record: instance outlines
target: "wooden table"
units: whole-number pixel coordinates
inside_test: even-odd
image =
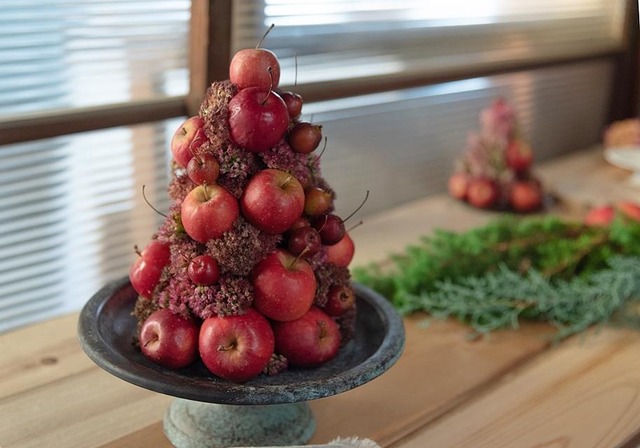
[[[468,328],[454,321],[427,322],[423,314],[406,318],[406,350],[396,365],[382,376],[365,385],[345,393],[311,402],[319,427],[311,443],[325,443],[338,436],[370,437],[383,446],[396,448],[455,447],[634,447],[640,445],[640,332],[611,328],[572,338],[552,347],[549,343],[550,328],[542,324],[526,324],[518,331],[503,331],[475,341],[468,338]],[[92,363],[81,350],[76,335],[77,313],[0,335],[0,447],[170,447],[162,431],[162,418],[171,398],[136,387],[107,374]],[[368,220],[353,236],[358,247],[354,265],[383,259],[437,227],[461,230],[485,222],[494,214],[473,210],[440,195],[403,205]],[[540,167],[539,171],[546,185],[571,201],[556,208],[561,214],[582,213],[579,204],[640,198],[640,191],[625,182],[629,174],[606,164],[597,148],[557,159]]]

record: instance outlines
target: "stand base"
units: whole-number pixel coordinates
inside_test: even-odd
[[[308,404],[304,402],[286,404],[264,405],[223,405],[179,399],[174,399],[164,417],[164,433],[176,448],[219,448],[257,446],[303,445],[310,440],[315,430],[315,421]]]

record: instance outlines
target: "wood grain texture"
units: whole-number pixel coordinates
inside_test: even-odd
[[[483,447],[617,447],[640,427],[640,334],[632,331],[605,329],[601,333],[575,337],[563,344],[541,355],[503,379],[482,395],[444,416],[433,424],[420,430],[397,445],[404,448]]]

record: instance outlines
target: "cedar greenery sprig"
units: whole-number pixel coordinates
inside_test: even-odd
[[[391,258],[388,263],[353,269],[354,278],[388,297],[401,313],[407,314],[418,310],[425,311],[436,317],[455,317],[469,323],[475,331],[482,333],[500,328],[516,327],[521,319],[544,320],[560,328],[557,337],[563,338],[595,324],[609,322],[617,313],[624,312],[625,305],[640,297],[640,223],[619,215],[608,227],[589,226],[552,216],[519,218],[511,216],[495,220],[484,226],[460,233],[439,230]]]

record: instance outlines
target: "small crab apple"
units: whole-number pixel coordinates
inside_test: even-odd
[[[189,162],[193,156],[202,145],[208,141],[203,129],[204,121],[200,116],[195,116],[188,119],[177,129],[172,138],[171,145],[171,151],[174,159],[179,166],[186,168]]]
[[[165,308],[153,312],[142,324],[139,336],[140,349],[145,357],[160,365],[174,369],[178,369],[188,366],[197,358],[199,326],[195,320],[176,314]]]
[[[199,336],[199,354],[206,368],[213,374],[230,381],[240,383],[253,379],[260,374],[267,365],[274,351],[274,335],[269,321],[253,308],[248,308],[244,314],[229,316],[213,316],[203,321]]]
[[[305,226],[290,230],[287,242],[287,248],[289,252],[296,256],[312,257],[314,255],[318,253],[322,245],[320,236],[316,229],[310,226]]]
[[[485,209],[495,207],[498,203],[500,196],[499,188],[495,181],[485,177],[478,177],[470,180],[467,193],[467,200],[472,206]]]
[[[211,153],[205,153],[203,154],[195,154],[187,164],[187,173],[190,179],[196,184],[200,185],[204,184],[211,185],[217,181],[220,169],[218,160]]]
[[[356,298],[353,288],[347,285],[334,285],[329,290],[327,296],[327,301],[323,309],[329,315],[333,317],[337,317],[342,315],[355,306]]]
[[[273,27],[273,24],[265,33],[258,43],[255,48],[244,49],[237,52],[233,57],[230,63],[229,70],[229,79],[233,83],[240,89],[244,89],[250,87],[258,87],[266,90],[275,89],[278,87],[280,76],[280,66],[276,55],[271,51],[260,47],[263,41]]]
[[[187,234],[196,241],[204,244],[210,240],[219,238],[225,232],[231,229],[234,222],[240,214],[238,202],[234,196],[221,186],[215,185],[200,185],[187,194],[181,205],[181,218],[182,224]]]
[[[204,254],[195,257],[190,261],[187,269],[187,273],[189,277],[195,284],[204,286],[214,284],[219,279],[219,273],[218,264],[215,258],[208,254]]]
[[[298,94],[290,91],[280,92],[280,95],[287,107],[288,112],[290,119],[295,119],[299,117],[301,113],[303,104],[303,98]]]
[[[533,162],[533,151],[528,143],[519,139],[513,139],[508,145],[505,151],[505,159],[507,166],[513,169],[517,173],[522,173],[527,171],[531,166]]]
[[[169,245],[158,240],[152,240],[139,254],[138,258],[134,261],[130,268],[129,275],[130,281],[133,287],[139,295],[147,298],[151,297],[152,293],[159,281],[164,267],[169,263],[170,253]]]
[[[355,252],[355,246],[353,241],[348,232],[345,232],[343,238],[338,243],[326,247],[326,261],[340,267],[348,267],[352,260]]]
[[[274,234],[282,233],[289,229],[302,215],[304,207],[304,191],[299,181],[292,175],[284,171],[273,169],[264,169],[255,174],[249,181],[240,199],[242,214],[250,223],[265,233]]]
[[[276,321],[289,321],[299,318],[309,310],[313,303],[317,286],[316,278],[313,269],[309,263],[283,249],[276,249],[257,264],[251,274],[251,282],[254,289],[254,307],[267,317]]]
[[[511,187],[509,198],[509,202],[514,211],[524,213],[536,211],[542,207],[543,197],[542,190],[538,182],[531,180],[527,180],[525,181],[516,181]]]
[[[259,153],[272,148],[284,135],[288,128],[289,118],[286,105],[282,99],[273,91],[257,87],[249,87],[238,92],[228,103],[229,115],[228,121],[230,138],[238,146],[250,152]]]
[[[302,367],[315,367],[327,362],[337,355],[340,345],[340,330],[335,321],[323,311],[314,306],[300,318],[289,322],[273,322],[276,352],[285,356],[291,365]]]
[[[330,212],[333,206],[333,196],[331,192],[319,187],[309,187],[305,189],[305,193],[304,214],[311,216],[317,216],[328,213]]]
[[[447,185],[449,194],[454,198],[460,200],[466,200],[470,179],[468,174],[463,172],[456,172],[450,176]]]
[[[297,122],[289,132],[288,137],[288,142],[292,150],[298,153],[305,154],[313,152],[319,145],[322,140],[322,126],[313,124],[308,122]]]
[[[613,220],[615,216],[616,212],[614,207],[610,205],[602,205],[590,209],[584,219],[584,224],[590,226],[606,226],[610,224]]]
[[[322,244],[326,246],[330,246],[338,243],[344,236],[346,232],[344,221],[339,216],[330,213],[321,215],[312,220],[312,226],[320,233]]]

